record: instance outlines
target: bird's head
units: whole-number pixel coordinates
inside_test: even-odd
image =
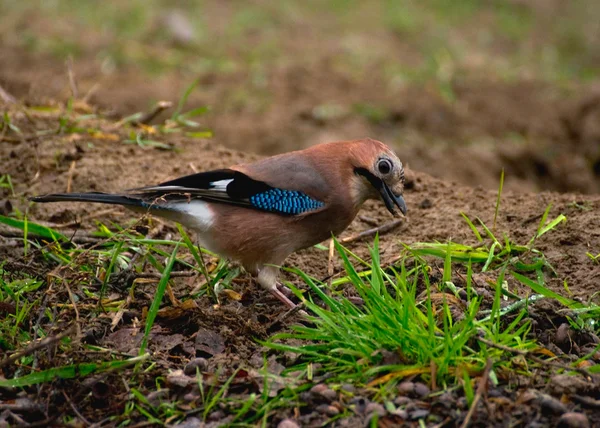
[[[389,147],[378,141],[368,139],[355,142],[351,147],[350,154],[354,170],[355,193],[358,200],[373,199],[381,198],[386,207],[392,214],[396,214],[396,207],[406,216],[407,208],[403,196],[405,178],[403,165],[401,161]]]

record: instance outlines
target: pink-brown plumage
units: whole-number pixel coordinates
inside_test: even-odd
[[[269,265],[281,265],[291,253],[311,246],[340,233],[352,222],[366,199],[381,198],[392,213],[397,206],[404,214],[406,209],[403,199],[404,173],[402,163],[388,147],[379,141],[364,139],[360,140],[321,144],[302,150],[266,158],[253,163],[232,166],[228,169],[197,174],[150,187],[138,189],[119,195],[86,193],[82,194],[57,194],[33,198],[39,202],[78,200],[126,205],[138,211],[145,209],[156,215],[177,221],[196,230],[201,244],[225,257],[238,261],[249,271],[258,276],[258,282],[287,304],[294,305],[276,289],[277,268]],[[253,205],[251,196],[269,189],[295,191],[321,204],[318,208],[296,213],[270,212]]]

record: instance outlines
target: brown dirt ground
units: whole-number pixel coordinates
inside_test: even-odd
[[[24,141],[17,139],[5,140],[0,146],[0,172],[11,175],[17,194],[25,196],[65,190],[71,177],[71,191],[103,190],[108,192],[159,182],[200,169],[210,169],[253,160],[258,156],[223,147],[210,140],[197,141],[179,137],[159,137],[163,141],[171,143],[177,150],[165,151],[75,134],[70,136],[55,135]],[[254,338],[267,338],[273,331],[266,328],[282,313],[283,308],[243,277],[234,286],[243,296],[242,302],[225,300],[220,307],[212,306],[208,299],[201,299],[193,309],[159,318],[152,340],[152,350],[157,353],[157,376],[166,368],[182,367],[191,355],[208,357],[206,371],[210,373],[220,367],[231,370],[241,365],[261,366],[264,349],[256,344]],[[545,208],[552,203],[551,218],[562,212],[569,220],[538,240],[537,247],[544,252],[558,273],[556,277],[548,276],[548,284],[556,292],[564,294],[563,280],[567,280],[574,297],[586,301],[599,299],[597,294],[600,269],[585,253],[600,253],[600,200],[598,196],[544,192],[537,194],[507,191],[503,194],[497,230],[507,232],[514,241],[525,244],[534,233]],[[471,231],[459,215],[465,211],[471,218],[480,217],[488,226],[492,223],[496,194],[481,187],[467,187],[410,169],[408,176],[406,198],[410,215],[399,228],[381,237],[382,262],[391,262],[401,250],[401,244],[437,240],[476,243]],[[140,339],[135,322],[143,317],[144,306],[151,298],[154,285],[136,288],[135,300],[124,315],[122,328],[110,331],[110,319],[101,317],[84,328],[85,341],[127,352],[138,347]],[[79,234],[93,228],[98,207],[84,204],[48,204],[29,207],[30,219],[55,225],[83,218]],[[497,408],[495,425],[505,425],[504,415],[510,414],[514,423],[545,422],[543,399],[525,408],[519,408],[522,397],[513,391],[512,399]],[[533,332],[552,350],[560,352],[560,344],[555,343],[559,327],[567,318],[540,304]],[[128,392],[105,379],[100,384],[117,390],[109,397],[96,390],[94,406],[81,403],[88,417],[98,421],[108,411],[118,411],[120,399]],[[321,250],[310,249],[291,256],[287,262],[317,278],[327,277],[327,258]],[[13,111],[11,118],[27,136],[37,129],[48,129],[56,125],[56,118],[42,113],[27,117]],[[369,202],[361,213],[380,224],[392,220],[380,202]],[[10,239],[4,239],[2,251],[16,271],[32,260],[22,260],[18,250],[9,245]],[[458,418],[439,398],[422,405],[443,417]],[[128,212],[118,209],[96,218],[104,222],[111,220],[124,224],[134,216]],[[580,356],[590,351],[594,337],[579,338],[568,352]],[[575,402],[568,402],[569,409],[586,412],[591,420],[600,423],[597,412]],[[116,133],[122,140],[127,136],[110,123],[99,121],[93,125],[107,133]],[[28,203],[21,197],[13,198],[3,189],[3,199],[24,212]],[[371,227],[358,218],[342,236],[347,236]],[[193,285],[184,279],[176,281],[175,296],[185,295]],[[70,299],[65,290],[57,289],[51,291],[49,304]],[[318,424],[324,417],[310,412],[299,419],[305,424]],[[556,396],[557,379],[548,384],[532,385]],[[363,241],[349,247],[363,257],[369,256]],[[509,289],[522,296],[531,292],[511,283]],[[588,390],[580,386],[576,393],[595,396],[595,389]],[[43,268],[34,263],[29,267],[43,278]],[[352,426],[364,424],[359,416],[346,422]],[[272,363],[276,366],[293,363],[288,357]],[[292,415],[284,412],[275,416],[272,423]],[[58,323],[73,315],[59,312]],[[51,393],[47,387],[42,387],[36,397]],[[482,280],[478,287],[491,293],[489,286]],[[313,397],[303,397],[316,406],[321,402]],[[286,274],[286,279],[300,285],[297,278]],[[335,276],[340,274],[339,259],[335,264]],[[213,418],[224,423],[225,413]],[[175,232],[171,225],[163,233]],[[398,155],[404,159],[403,149],[399,148]]]
[[[592,194],[600,192],[600,91],[596,83],[572,86],[567,90],[535,80],[508,82],[482,76],[450,82],[454,101],[444,100],[435,88],[427,85],[403,85],[393,89],[381,90],[385,82],[384,71],[374,64],[368,77],[357,78],[335,64],[331,58],[325,57],[305,65],[292,64],[276,65],[264,71],[264,83],[258,88],[252,85],[246,69],[225,74],[209,72],[198,75],[172,73],[154,78],[147,77],[139,70],[129,66],[113,74],[103,74],[93,57],[80,59],[74,66],[80,93],[85,94],[94,87],[90,101],[121,115],[148,110],[153,100],[176,100],[194,78],[199,77],[199,88],[189,99],[190,106],[209,105],[213,111],[202,121],[215,133],[216,141],[230,148],[266,155],[304,147],[321,142],[375,136],[397,148],[413,169],[426,172],[435,177],[493,189],[497,187],[501,169],[506,169],[506,188],[519,191],[535,191],[546,190]],[[16,96],[35,100],[54,99],[65,100],[71,95],[64,63],[48,55],[32,55],[17,48],[1,47],[0,85]],[[357,109],[373,107],[379,112],[372,116],[357,113]]]

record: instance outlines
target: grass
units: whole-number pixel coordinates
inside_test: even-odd
[[[147,349],[174,267],[196,273],[205,285],[194,294],[179,297],[185,299],[207,298],[231,279],[228,266],[212,259],[206,267],[204,257],[214,257],[195,247],[183,229],[179,228],[182,240],[148,238],[134,230],[136,225],[114,231],[99,223],[96,245],[75,245],[50,227],[2,216],[0,223],[28,232],[29,249],[55,267],[48,281],[25,277],[7,282],[0,275],[0,303],[16,308],[0,325],[1,347],[14,352],[35,339],[56,335],[47,327],[27,328],[26,320],[34,318],[33,310],[40,308],[41,290],[69,282],[86,300],[64,305],[71,317],[79,304],[79,316],[86,321],[105,312],[116,314],[135,303],[131,299],[107,298],[107,287],[119,284],[127,271],[141,273],[150,268],[160,274],[151,304],[143,320],[143,338],[136,356],[123,356],[107,348],[99,360],[85,361],[87,353],[99,351],[97,346],[76,344],[63,338],[60,343],[62,365],[48,366],[38,354],[23,352],[13,376],[0,381],[0,387],[19,388],[100,374],[127,371],[129,394],[122,407],[123,413],[111,416],[114,423],[121,424],[142,420],[157,424],[182,420],[194,413],[206,421],[214,410],[224,410],[233,423],[243,426],[259,423],[265,426],[277,410],[302,406],[300,395],[314,384],[314,380],[327,372],[329,385],[336,390],[341,384],[354,384],[391,409],[397,383],[416,378],[436,389],[461,391],[471,404],[475,394],[473,383],[492,365],[487,375],[494,386],[505,384],[513,372],[530,377],[558,358],[531,335],[530,305],[541,299],[553,300],[569,311],[570,324],[577,329],[598,331],[599,307],[569,299],[549,289],[543,279],[554,272],[543,254],[534,247],[537,239],[567,221],[563,215],[548,220],[549,209],[543,214],[535,235],[525,244],[517,244],[505,236],[501,240],[480,220],[462,215],[480,244],[476,247],[454,242],[407,244],[397,263],[391,266],[381,266],[378,239],[370,250],[370,261],[360,258],[336,242],[336,248],[346,274],[329,285],[291,268],[308,289],[304,290],[289,284],[311,314],[308,320],[261,342],[277,354],[297,354],[296,363],[277,376],[266,368],[251,373],[242,367],[228,374],[218,373],[207,382],[206,374],[197,372],[198,399],[193,409],[182,410],[176,398],[156,403],[148,398],[150,391],[166,388],[165,374],[156,378],[154,387],[147,385],[148,377],[157,367]],[[478,291],[474,274],[487,271],[493,298],[487,301]],[[242,379],[263,384],[259,391],[238,393],[233,386]],[[361,298],[360,305],[345,296],[343,290],[352,290]],[[530,291],[520,296],[509,290],[509,286]],[[51,323],[55,316],[45,309],[41,316]],[[128,296],[145,283],[133,281]],[[440,274],[436,274],[436,260],[444,261]],[[600,372],[600,366],[591,366],[589,372]],[[38,360],[38,369],[27,369]],[[565,362],[563,370],[574,367]]]
[[[297,3],[286,1],[265,5],[240,5],[227,12],[212,4],[193,3],[177,5],[188,19],[192,38],[187,44],[175,43],[176,37],[163,22],[174,7],[157,0],[106,4],[70,1],[44,4],[39,12],[36,5],[11,0],[0,5],[0,13],[11,18],[5,30],[9,44],[23,47],[35,53],[49,53],[62,59],[69,57],[83,58],[92,51],[107,70],[135,66],[152,75],[183,71],[191,75],[208,72],[224,74],[245,70],[249,86],[256,86],[254,70],[288,62],[299,55],[309,61],[316,60],[329,49],[327,45],[299,47],[288,42],[298,39],[297,31],[307,25],[323,40],[333,40],[341,52],[341,67],[352,69],[358,77],[369,74],[374,62],[396,71],[389,77],[391,82],[401,76],[405,80],[437,87],[444,99],[453,100],[452,81],[468,72],[478,75],[489,73],[498,78],[511,80],[533,75],[543,80],[560,81],[573,78],[590,79],[596,74],[597,66],[593,61],[593,31],[597,6],[592,0],[566,5],[559,12],[539,6],[529,6],[501,1],[483,2],[469,0],[458,3],[442,0],[424,2],[387,0],[366,7],[358,1],[312,2]],[[362,48],[343,36],[353,32],[377,44],[379,35],[371,32],[372,28],[382,29],[385,41],[405,45],[414,54],[406,61],[386,51],[382,54]],[[247,37],[253,37],[255,48],[248,54]],[[27,31],[19,31],[19,22],[30,21]],[[46,19],[58,24],[49,25]]]

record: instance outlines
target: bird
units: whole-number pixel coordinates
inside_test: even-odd
[[[139,213],[147,213],[180,223],[196,232],[201,246],[223,257],[239,263],[256,278],[258,283],[289,308],[297,306],[278,287],[279,268],[287,257],[295,252],[312,246],[341,233],[349,226],[366,200],[379,198],[392,215],[398,215],[398,210],[406,217],[407,209],[403,195],[405,179],[404,165],[388,145],[376,140],[368,138],[317,144],[304,149],[271,156],[249,163],[188,175],[155,185],[126,190],[120,193],[104,193],[100,192],[47,194],[30,198],[35,202],[86,202],[121,205]]]

